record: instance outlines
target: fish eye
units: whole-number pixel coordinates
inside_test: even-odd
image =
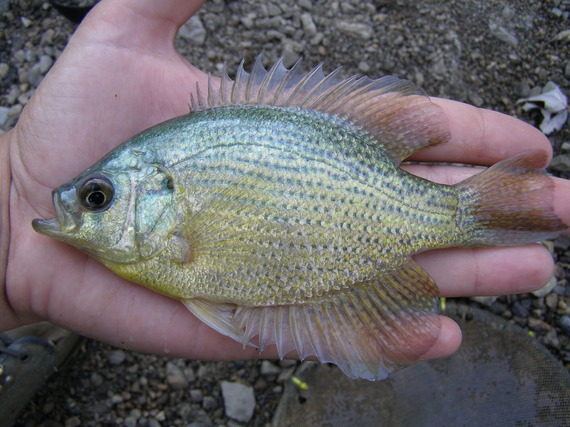
[[[113,185],[109,179],[101,175],[95,175],[87,178],[80,186],[78,192],[78,197],[80,202],[85,209],[96,212],[104,210],[109,207],[112,201],[113,201],[114,191]]]

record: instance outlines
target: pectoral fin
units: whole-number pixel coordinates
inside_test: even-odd
[[[309,304],[253,307],[246,307],[196,299],[183,300],[184,304],[199,318],[217,331],[242,343],[252,345],[251,340],[257,336],[257,345],[261,352],[267,345],[276,344],[280,358],[294,350],[301,359],[315,355],[321,363],[335,363],[348,377],[375,380],[383,379],[393,370],[419,360],[436,342],[440,332],[440,320],[437,314],[437,287],[425,271],[410,260],[405,266],[367,282],[358,284],[349,290],[331,295],[321,301]]]

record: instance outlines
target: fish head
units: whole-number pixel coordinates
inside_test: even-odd
[[[130,263],[149,258],[161,251],[165,247],[168,235],[174,230],[176,220],[175,187],[173,177],[163,168],[157,165],[131,164],[128,168],[97,164],[69,182],[62,185],[53,191],[53,201],[56,217],[51,219],[35,219],[32,223],[33,228],[39,233],[73,245],[104,263],[108,261],[115,263]]]

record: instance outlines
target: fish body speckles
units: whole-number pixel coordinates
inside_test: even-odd
[[[442,247],[522,244],[553,236],[566,228],[549,207],[536,208],[551,198],[552,182],[546,175],[534,170],[541,160],[539,152],[525,153],[504,161],[455,186],[439,185],[404,172],[399,162],[419,149],[446,142],[450,136],[444,114],[412,83],[388,76],[377,80],[340,77],[338,70],[325,77],[320,67],[303,74],[298,65],[287,71],[279,62],[267,72],[258,59],[250,75],[240,67],[234,82],[224,73],[218,86],[210,83],[207,93],[192,100],[193,112],[155,126],[130,139],[85,172],[53,193],[57,219],[33,221],[37,231],[82,248],[121,276],[182,301],[190,311],[215,330],[245,344],[263,348],[274,343],[281,357],[294,351],[301,358],[315,356],[322,362],[336,363],[348,376],[373,380],[385,378],[390,371],[420,359],[438,339],[440,327],[437,305],[438,288],[431,278],[410,258],[415,252]]]

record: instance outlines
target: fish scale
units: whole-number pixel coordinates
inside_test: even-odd
[[[267,72],[258,59],[250,75],[240,66],[234,82],[224,73],[218,83],[210,79],[207,92],[192,99],[193,112],[157,125],[131,138],[73,180],[53,191],[57,218],[32,222],[39,232],[79,247],[122,277],[181,301],[197,317],[219,333],[260,350],[275,344],[279,356],[316,357],[321,363],[332,362],[350,377],[380,380],[396,369],[421,359],[437,342],[442,324],[437,312],[438,285],[410,257],[425,249],[523,244],[555,236],[567,228],[552,210],[552,180],[538,169],[546,159],[543,152],[522,153],[454,186],[432,183],[401,170],[400,163],[417,150],[446,142],[450,136],[444,113],[410,82],[393,78],[342,78],[337,70],[325,76],[320,66],[306,74],[297,65],[288,70],[279,62]]]

